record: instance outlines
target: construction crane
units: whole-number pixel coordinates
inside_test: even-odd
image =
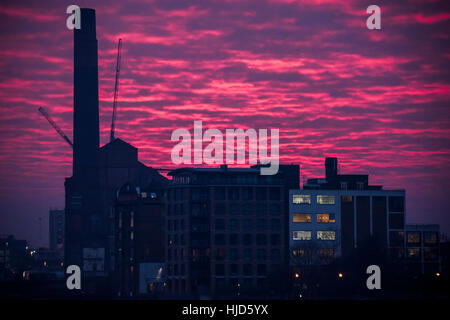
[[[65,141],[73,148],[73,144],[72,142],[63,131],[53,120],[44,107],[39,107],[38,110],[47,120],[50,124]]]
[[[115,138],[115,125],[117,113],[118,88],[119,82],[120,67],[121,55],[122,39],[119,38],[118,44],[118,48],[116,66],[115,86],[114,90],[113,107],[112,120],[111,124],[110,141],[111,143]]]

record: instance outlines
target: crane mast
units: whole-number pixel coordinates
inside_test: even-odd
[[[117,113],[118,88],[119,82],[120,69],[121,55],[122,39],[119,39],[118,44],[118,48],[116,66],[115,86],[114,90],[113,107],[112,120],[111,124],[110,141],[111,143],[115,138],[115,125]]]
[[[73,148],[73,144],[72,142],[63,131],[53,120],[44,107],[39,107],[38,110],[47,120],[50,124],[63,139]]]

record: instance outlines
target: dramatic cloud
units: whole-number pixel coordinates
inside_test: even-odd
[[[99,56],[101,143],[107,143],[111,118],[117,39],[123,38],[123,50],[117,130],[117,136],[139,148],[140,159],[149,166],[170,168],[171,132],[176,128],[192,129],[193,120],[202,120],[205,128],[280,128],[280,159],[285,163],[301,163],[303,177],[323,176],[324,156],[338,156],[342,173],[369,173],[373,184],[382,184],[387,188],[405,188],[407,193],[408,223],[440,223],[443,231],[450,233],[449,203],[450,177],[449,58],[450,3],[446,1],[380,1],[382,30],[367,30],[366,23],[368,1],[295,0],[199,1],[95,1]],[[18,1],[0,4],[0,197],[1,213],[0,233],[14,232],[39,244],[46,243],[46,235],[39,235],[38,217],[43,216],[43,231],[49,206],[64,207],[64,178],[71,175],[71,150],[36,111],[39,106],[45,106],[63,130],[72,137],[73,33],[66,29],[66,2],[54,1],[44,5],[41,1]],[[89,1],[78,1],[79,6],[93,6]]]

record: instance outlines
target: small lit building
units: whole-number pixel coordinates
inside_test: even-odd
[[[368,175],[338,175],[337,170],[337,158],[327,158],[325,162],[326,172],[326,177],[319,179],[309,179],[301,190],[290,190],[289,211],[290,215],[289,228],[289,239],[291,251],[291,264],[307,259],[309,264],[319,264],[326,263],[334,258],[347,256],[352,253],[354,248],[362,247],[374,240],[377,245],[382,248],[388,248],[397,255],[402,255],[404,249],[405,213],[405,190],[383,190],[381,186],[374,186],[368,185]]]
[[[405,251],[406,265],[409,272],[419,274],[426,274],[428,275],[438,273],[440,272],[440,251],[439,240],[440,230],[439,225],[434,224],[428,225],[419,224],[421,225],[406,225],[405,244]]]

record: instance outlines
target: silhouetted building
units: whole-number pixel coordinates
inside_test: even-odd
[[[234,295],[241,291],[260,289],[266,288],[268,277],[272,274],[278,274],[287,266],[288,243],[286,235],[288,226],[288,189],[299,187],[299,165],[281,166],[277,175],[269,176],[260,175],[260,170],[257,165],[250,168],[229,168],[225,165],[220,168],[181,168],[168,173],[174,178],[168,188],[166,227],[167,227],[166,248],[167,282],[168,292],[176,294],[220,295],[221,294]]]
[[[9,235],[4,237],[0,237],[0,281],[19,279],[22,275],[22,272],[28,268],[30,263],[29,254],[29,250],[28,245],[26,240],[19,240],[14,238],[16,237]]]
[[[116,139],[99,149],[98,78],[97,46],[95,20],[95,10],[82,8],[81,12],[82,28],[74,31],[74,144],[73,177],[66,178],[65,185],[66,194],[65,201],[65,265],[75,264],[81,267],[83,277],[91,278],[85,285],[93,287],[86,290],[94,293],[97,287],[108,287],[108,277],[112,275],[115,267],[115,212],[114,208],[117,189],[127,182],[136,186],[149,186],[155,183],[163,183],[168,180],[162,176],[155,170],[146,166],[138,161],[138,149],[120,139]],[[91,281],[94,276],[100,281]]]
[[[64,210],[49,210],[49,244],[50,250],[57,251],[60,253],[61,257],[64,255],[64,238],[65,222],[64,224],[65,218],[65,214]]]
[[[105,276],[105,270],[100,268],[91,272],[88,268],[84,268],[84,260],[89,251],[97,251],[105,248],[104,226],[101,221],[100,208],[98,164],[99,136],[98,93],[98,64],[96,31],[95,10],[82,8],[81,13],[82,29],[74,29],[74,92],[73,177],[66,178],[65,185],[66,194],[65,201],[66,222],[65,239],[65,255],[66,265],[75,264],[84,269],[83,276]]]
[[[153,187],[142,189],[125,183],[117,192],[117,199],[115,208],[116,242],[116,276],[117,282],[116,293],[122,297],[131,297],[141,295],[149,295],[162,292],[164,281],[164,214],[165,210],[164,195],[164,189]]]

